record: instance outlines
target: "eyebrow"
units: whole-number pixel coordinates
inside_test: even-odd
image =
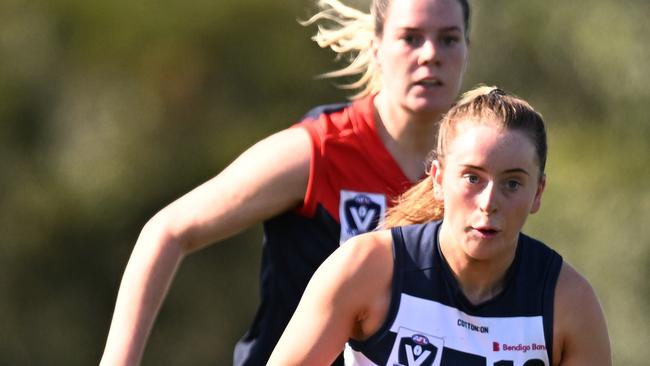
[[[445,27],[439,28],[437,31],[441,33],[456,32],[462,33],[463,32],[461,28],[457,26],[447,26]],[[423,30],[421,29],[423,28],[416,27],[405,26],[400,28],[404,31],[414,32]]]
[[[513,169],[508,169],[502,172],[502,174],[521,173],[530,176],[529,172],[522,168],[511,168]],[[462,167],[473,169],[485,172],[487,170],[483,168],[482,167],[469,164],[458,164]]]

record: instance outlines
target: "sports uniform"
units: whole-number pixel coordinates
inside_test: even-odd
[[[324,106],[312,110],[293,128],[305,128],[309,133],[313,145],[308,185],[303,204],[298,208],[268,220],[264,224],[264,240],[261,269],[261,302],[251,327],[235,348],[234,365],[264,365],[297,306],[307,284],[312,275],[320,265],[339,245],[350,237],[374,229],[383,215],[392,198],[402,193],[412,185],[385,147],[377,133],[372,96],[346,104]],[[337,363],[342,364],[341,356]]]
[[[392,228],[394,259],[394,270],[391,303],[386,321],[375,335],[363,342],[349,341],[345,351],[346,365],[497,366],[536,366],[549,365],[552,358],[553,308],[555,287],[562,263],[562,257],[544,244],[521,233],[514,260],[506,274],[504,290],[497,297],[478,305],[471,304],[463,294],[439,248],[438,239],[439,222]]]

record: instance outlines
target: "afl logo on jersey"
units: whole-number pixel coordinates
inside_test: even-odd
[[[428,338],[425,336],[420,334],[416,334],[411,337],[413,341],[414,342],[419,345],[428,345],[429,343]]]
[[[374,230],[379,224],[383,218],[386,208],[386,199],[383,194],[360,192],[341,190],[340,194],[339,211],[340,225],[341,223],[340,244],[356,235]]]

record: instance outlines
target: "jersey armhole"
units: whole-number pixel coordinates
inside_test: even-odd
[[[555,292],[560,272],[564,263],[563,259],[560,255],[553,251],[553,256],[548,267],[548,272],[543,292],[543,319],[545,319],[543,323],[544,332],[546,345],[547,345],[547,354],[549,358],[549,361],[552,365],[553,359],[554,321],[555,311],[554,307],[555,297]]]
[[[319,189],[317,185],[318,179],[316,179],[316,174],[321,168],[322,162],[321,153],[321,141],[320,136],[317,130],[317,125],[308,121],[303,121],[292,126],[292,128],[304,128],[309,134],[312,147],[310,160],[309,175],[306,192],[303,198],[303,202],[301,206],[297,208],[297,213],[304,216],[313,216],[316,210],[318,200],[316,196]]]
[[[376,332],[364,341],[358,341],[351,339],[348,342],[352,349],[362,352],[365,349],[371,348],[377,344],[390,330],[397,316],[401,300],[403,276],[402,268],[405,254],[404,249],[404,241],[403,232],[401,227],[394,227],[390,229],[391,233],[393,257],[393,273],[391,287],[391,297],[388,311],[385,319],[382,324]]]

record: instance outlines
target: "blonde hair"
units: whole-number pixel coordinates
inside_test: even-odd
[[[546,131],[542,116],[527,102],[496,87],[480,86],[463,95],[442,119],[439,129],[437,146],[430,154],[430,161],[437,160],[442,168],[449,143],[454,139],[457,132],[456,127],[460,122],[469,120],[473,123],[482,124],[492,124],[499,128],[512,131],[519,131],[528,137],[535,147],[540,173],[540,180],[544,174],[547,156],[547,142]],[[444,215],[444,203],[435,198],[433,178],[430,174],[395,200],[395,205],[388,210],[383,224],[384,228],[427,222],[442,219]]]
[[[373,59],[371,46],[375,32],[373,15],[366,13],[343,4],[337,0],[320,0],[316,3],[321,10],[309,19],[300,23],[305,26],[325,21],[329,24],[319,24],[317,33],[312,39],[322,48],[331,48],[337,55],[337,59],[347,55],[349,59],[349,64],[343,68],[335,71],[325,73],[319,76],[326,78],[351,77],[350,76],[360,75],[356,81],[341,85],[345,89],[361,89],[352,99],[360,98],[378,92],[382,86],[381,76]]]

